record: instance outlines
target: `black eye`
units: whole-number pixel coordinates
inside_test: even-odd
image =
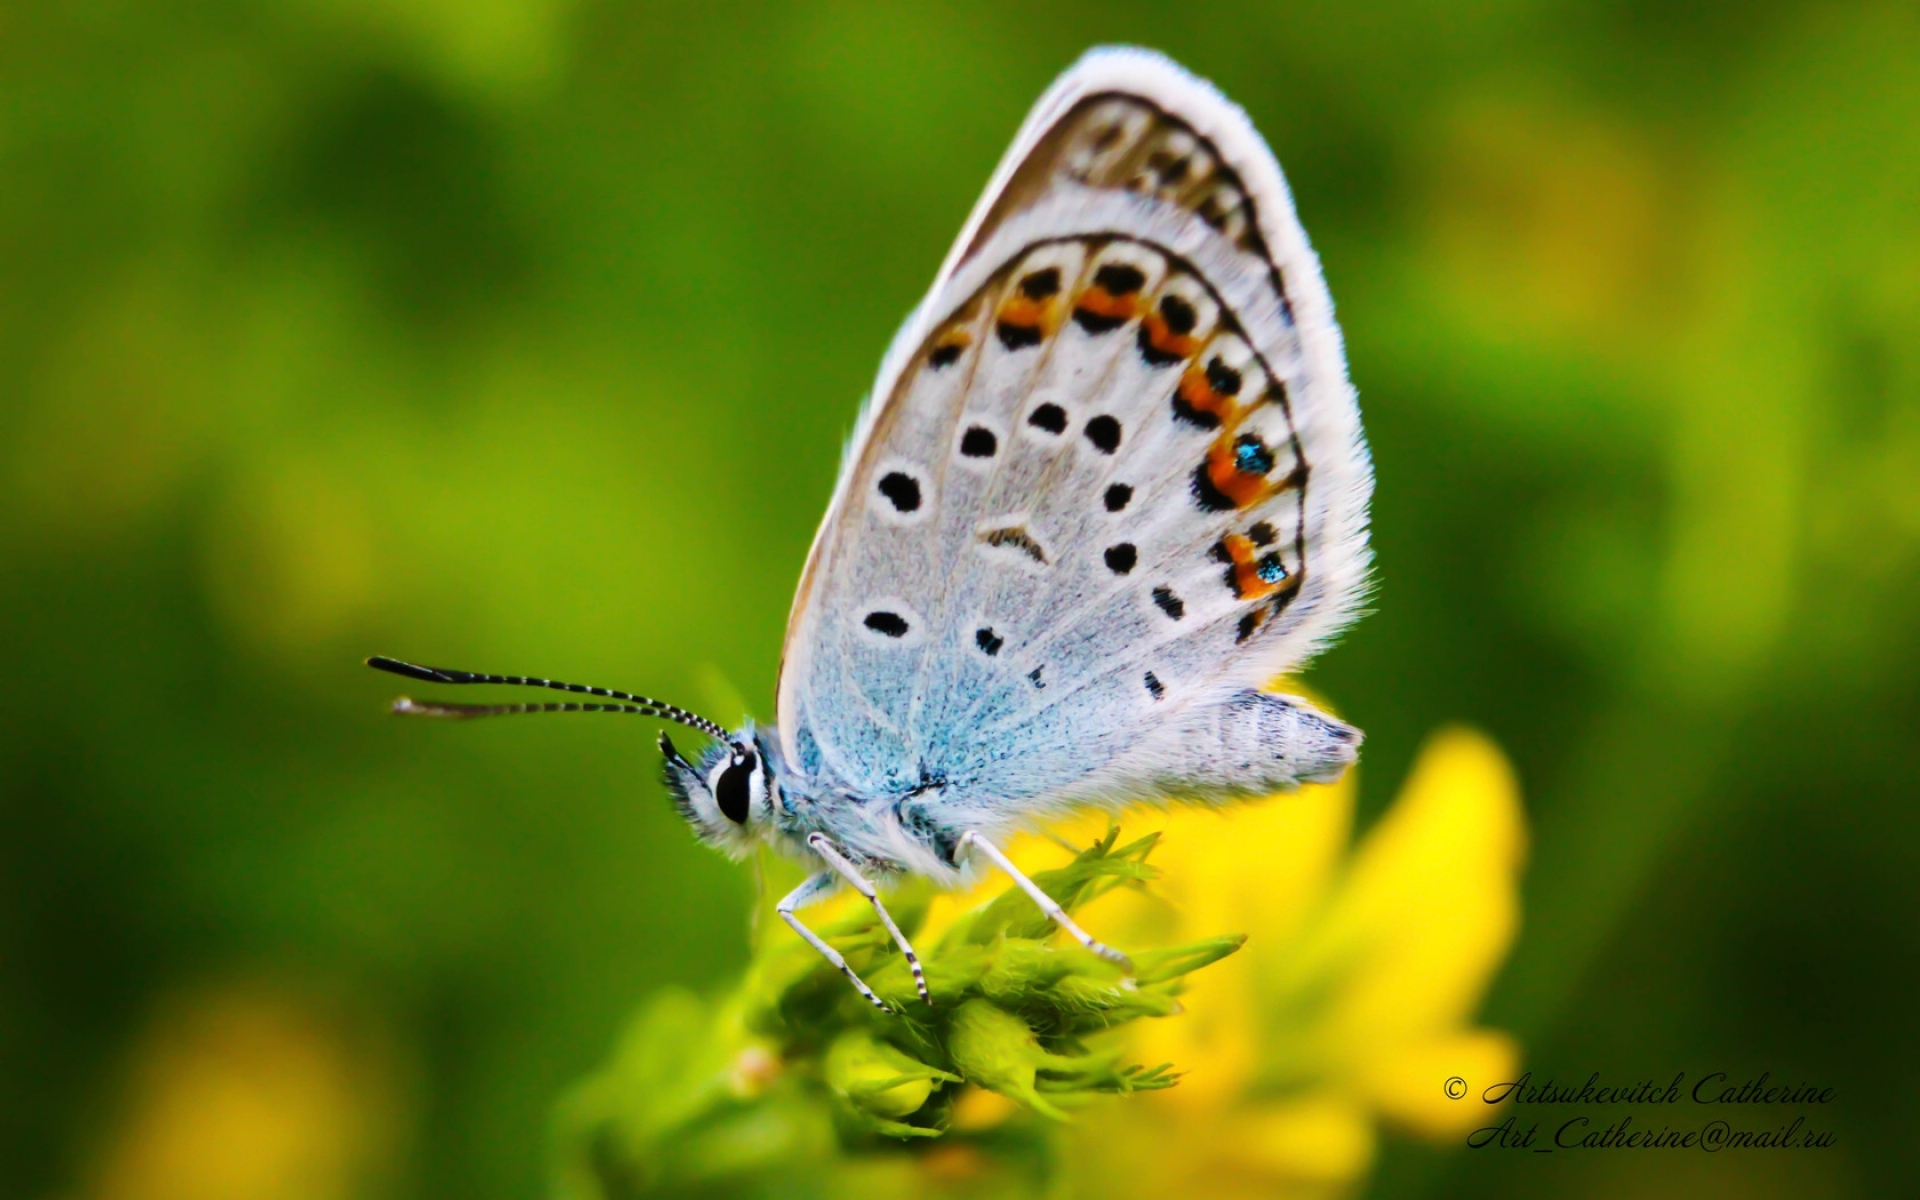
[[[757,766],[757,757],[752,751],[737,752],[732,763],[721,772],[714,789],[716,801],[723,814],[737,824],[745,824],[749,813],[750,803],[750,779]]]

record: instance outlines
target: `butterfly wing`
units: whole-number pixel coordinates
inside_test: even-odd
[[[983,817],[1029,812],[1061,797],[1126,790],[1129,751],[1302,663],[1352,619],[1365,591],[1370,469],[1330,299],[1274,157],[1240,109],[1166,58],[1138,50],[1099,50],[1072,67],[1034,108],[923,301],[890,347],[805,571],[790,623],[778,695],[780,740],[790,769],[855,797],[935,797]],[[1132,775],[1165,782],[1165,755]]]

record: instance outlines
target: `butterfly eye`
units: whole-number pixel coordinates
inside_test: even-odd
[[[719,774],[713,785],[715,799],[722,813],[736,824],[746,824],[750,808],[752,777],[758,766],[757,757],[753,751],[736,748],[731,761]]]

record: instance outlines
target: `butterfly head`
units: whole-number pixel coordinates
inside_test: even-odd
[[[529,713],[571,712],[606,712],[661,718],[692,728],[713,740],[695,764],[684,758],[663,732],[659,742],[665,761],[665,782],[676,806],[701,840],[739,859],[774,831],[775,808],[785,811],[771,730],[759,731],[751,722],[733,734],[716,722],[669,703],[633,693],[533,677],[481,673],[421,665],[377,655],[366,662],[375,669],[428,683],[451,685],[502,685],[540,688],[596,698],[592,700],[539,703],[461,704],[400,698],[394,702],[393,712],[409,716],[459,720]]]
[[[693,763],[681,755],[665,732],[660,737],[666,785],[676,807],[702,841],[737,858],[743,856],[769,833],[779,793],[777,755],[751,723],[725,740],[713,742]]]

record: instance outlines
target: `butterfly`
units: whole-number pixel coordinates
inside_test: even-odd
[[[1303,664],[1354,620],[1368,588],[1371,468],[1332,304],[1276,160],[1244,112],[1208,84],[1154,51],[1106,47],[1088,53],[1055,82],[1029,114],[923,299],[886,352],[792,603],[772,723],[732,730],[667,703],[608,689],[370,659],[371,665],[429,683],[533,685],[593,696],[597,701],[492,706],[396,701],[396,711],[449,718],[536,711],[616,711],[661,717],[707,734],[712,744],[690,761],[661,733],[667,791],[700,839],[738,858],[767,843],[815,867],[777,912],[876,1006],[888,1007],[797,912],[848,885],[870,902],[931,1003],[924,972],[875,885],[906,873],[954,885],[984,862],[1005,872],[1087,949],[1127,966],[1126,956],[1094,939],[1002,853],[1001,838],[1054,816],[1161,796],[1219,805],[1339,777],[1356,758],[1361,731],[1265,683]]]

